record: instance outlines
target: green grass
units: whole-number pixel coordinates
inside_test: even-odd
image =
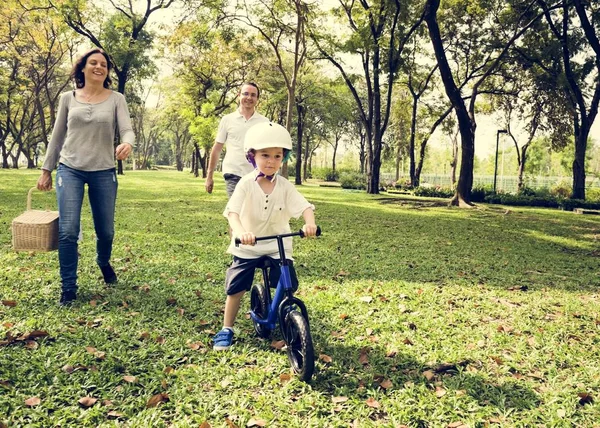
[[[325,233],[320,239],[295,241],[295,257],[300,283],[299,295],[308,306],[318,362],[313,381],[308,385],[291,376],[285,353],[256,338],[250,321],[241,313],[236,324],[238,338],[231,352],[213,353],[210,338],[222,326],[223,280],[230,258],[227,253],[227,223],[221,214],[226,202],[223,181],[218,181],[214,195],[205,194],[203,181],[186,172],[128,172],[120,180],[113,264],[121,280],[116,287],[106,287],[95,264],[93,229],[87,203],[83,215],[84,242],[80,247],[80,298],[71,309],[57,306],[60,288],[56,253],[16,253],[11,250],[10,221],[25,209],[26,190],[37,182],[37,171],[0,171],[0,341],[0,421],[0,426],[111,426],[152,427],[223,426],[364,427],[375,426],[446,427],[450,426],[555,427],[600,427],[600,218],[553,210],[483,206],[473,210],[459,210],[425,199],[402,199],[396,195],[379,195],[306,185],[300,189],[317,208],[316,216]],[[55,208],[54,194],[34,193],[34,206]],[[78,403],[85,396],[98,399],[90,408]],[[148,401],[159,393],[160,405],[148,407]],[[25,404],[32,396],[40,399],[38,406]],[[36,329],[49,335],[35,338]],[[245,298],[242,313],[249,307]]]

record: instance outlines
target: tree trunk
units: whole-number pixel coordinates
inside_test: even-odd
[[[194,172],[194,176],[197,177],[199,176],[199,172],[200,154],[200,150],[197,142],[195,142],[194,145],[194,156],[196,160],[195,159]],[[203,177],[205,177],[204,170],[204,165],[203,168]]]
[[[585,157],[587,146],[587,141],[589,134],[589,125],[585,124],[582,124],[575,136],[575,152],[573,164],[573,189],[572,198],[585,200],[585,182],[586,178],[585,169]]]
[[[436,14],[441,0],[427,0],[425,8],[425,20],[433,47],[446,93],[453,106],[456,113],[461,137],[461,163],[458,182],[455,194],[451,201],[451,205],[462,206],[472,206],[470,199],[473,181],[474,145],[476,123],[471,118],[463,100],[459,89],[454,81],[452,74],[443,45]]]
[[[452,146],[452,151],[453,157],[452,155],[451,170],[451,176],[452,190],[456,189],[457,180],[456,177],[456,172],[458,161],[458,154],[459,150],[458,139],[458,131],[453,135]]]
[[[416,176],[415,161],[415,138],[417,115],[417,108],[418,98],[415,98],[413,94],[412,112],[411,115],[411,125],[409,145],[409,154],[410,164],[409,169],[411,184],[412,187],[418,187],[419,185],[418,180]]]
[[[417,188],[420,184],[420,176],[422,172],[425,157],[426,151],[426,147],[428,142],[428,138],[424,138],[421,143],[420,145],[419,158],[414,174],[414,182],[413,186]]]
[[[302,142],[303,136],[303,130],[304,108],[300,102],[296,102],[297,118],[297,140],[296,153],[295,176],[295,185],[302,185],[302,156],[303,146]]]
[[[304,152],[303,174],[303,177],[305,181],[308,179],[308,171],[309,159],[310,141],[310,137],[307,136],[306,141]]]
[[[527,156],[527,152],[529,144],[524,144],[522,148],[521,149],[521,153],[519,165],[518,170],[518,181],[517,185],[518,193],[522,192],[524,188],[524,174],[526,163]]]

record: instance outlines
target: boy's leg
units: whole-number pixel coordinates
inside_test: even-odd
[[[246,291],[245,290],[232,295],[227,295],[225,306],[224,315],[224,322],[223,324],[224,328],[228,328],[233,329],[236,317],[240,307],[241,298],[242,298]]]
[[[250,289],[253,281],[255,269],[260,259],[242,259],[234,256],[233,261],[226,273],[226,280],[225,287],[227,295],[224,314],[224,322],[223,329],[214,336],[213,341],[213,350],[226,350],[230,348],[233,340],[233,328],[238,311],[239,311],[241,299],[245,292]]]

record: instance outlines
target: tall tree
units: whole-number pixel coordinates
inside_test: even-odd
[[[591,127],[597,115],[600,101],[600,42],[598,36],[600,32],[600,10],[595,2],[582,0],[564,1],[553,1],[537,0],[543,12],[548,26],[560,44],[563,71],[562,88],[567,94],[573,125],[575,148],[573,164],[573,185],[572,198],[579,199],[585,199],[585,164],[588,139]]]
[[[494,88],[486,88],[487,79],[495,73],[509,50],[514,44],[542,15],[530,15],[535,0],[529,1],[526,5],[521,2],[522,10],[512,10],[505,1],[459,0],[450,5],[450,10],[445,10],[443,16],[450,35],[464,40],[463,49],[468,55],[452,69],[449,61],[438,19],[438,12],[440,8],[440,0],[427,0],[425,8],[425,20],[446,94],[451,103],[456,114],[461,140],[461,157],[459,178],[451,204],[459,206],[472,206],[471,201],[475,146],[475,131],[477,126],[475,114],[475,105],[479,94],[495,92]],[[462,95],[462,88],[470,81],[471,94],[467,96]],[[468,107],[464,100],[468,100]]]
[[[339,71],[351,92],[358,107],[361,121],[366,132],[366,143],[368,154],[368,181],[367,192],[374,194],[379,193],[379,186],[383,137],[389,122],[393,84],[401,63],[400,58],[405,45],[419,26],[423,19],[421,2],[407,1],[371,0],[339,0],[340,5],[335,11],[338,22],[344,21],[348,36],[340,39],[338,30],[327,34],[316,27],[329,28],[322,22],[314,22],[311,31],[311,37],[322,57],[330,62]],[[362,75],[353,72],[352,67],[343,61],[340,54],[350,54],[360,57]],[[357,91],[359,80],[367,92],[363,96]]]
[[[292,121],[295,108],[295,93],[299,74],[307,54],[307,49],[305,29],[311,3],[303,0],[242,0],[238,6],[242,13],[236,14],[233,18],[256,30],[270,47],[275,56],[276,66],[284,81],[287,92],[287,103],[285,123],[287,130],[291,132]],[[302,155],[301,144],[297,144],[296,161],[301,163]],[[283,175],[287,177],[287,161],[282,168]]]

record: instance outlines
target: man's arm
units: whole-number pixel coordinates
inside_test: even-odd
[[[213,189],[214,181],[213,175],[222,151],[223,143],[215,142],[211,150],[209,158],[209,162],[206,181],[205,182],[205,188],[208,193],[212,193]]]

